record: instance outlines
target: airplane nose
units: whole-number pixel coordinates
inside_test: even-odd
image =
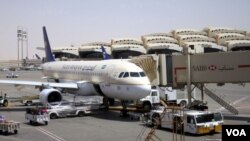
[[[139,87],[139,88],[137,92],[138,99],[144,98],[150,94],[151,90],[151,85],[142,85],[140,86]]]

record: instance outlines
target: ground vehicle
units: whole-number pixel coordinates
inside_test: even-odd
[[[4,133],[4,135],[8,135],[9,132],[14,132],[12,133],[17,134],[18,132],[19,127],[20,129],[20,122],[12,121],[13,120],[9,121],[5,119],[5,116],[1,115],[0,115],[0,132]]]
[[[41,107],[39,108],[27,108],[26,111],[25,118],[31,125],[39,123],[39,124],[43,124],[47,125],[50,119],[46,108]]]
[[[22,99],[21,103],[25,105],[25,106],[38,105],[42,105],[42,104],[39,98],[39,95],[33,95],[31,96],[23,96]]]
[[[88,113],[91,113],[92,107],[91,105],[76,105],[76,103],[61,103],[60,105],[52,106],[51,105],[48,109],[48,113],[50,117],[50,119],[55,119],[61,117],[73,116],[77,116],[81,117]]]
[[[160,104],[160,99],[163,99],[167,104],[172,105],[179,105],[186,106],[188,102],[187,95],[185,90],[175,90],[170,87],[162,88],[158,87],[160,88],[154,89],[152,89],[150,95],[149,95],[146,97],[136,101],[136,107],[138,108],[142,108],[145,110],[151,110],[153,106],[156,106]],[[194,93],[193,96],[194,98]],[[192,100],[194,100],[193,98]]]
[[[4,106],[5,107],[9,106],[8,105],[8,100],[6,96],[6,93],[5,96],[2,96],[1,94],[0,99],[0,105]]]
[[[151,110],[153,106],[158,105],[160,104],[160,100],[159,91],[156,89],[152,89],[149,95],[144,98],[141,99],[136,101],[136,107],[139,108],[143,108],[145,110]]]
[[[173,111],[169,109],[164,113],[163,113],[164,109],[164,107],[160,107],[156,110],[152,110],[149,114],[149,116],[147,122],[149,122],[154,125],[158,123],[160,127],[172,129],[175,131],[178,130],[194,134],[204,134],[212,132],[221,132],[222,128],[223,120],[222,114],[218,112],[201,111],[191,110],[184,110],[182,114],[182,112],[173,112]],[[162,112],[163,114],[162,118],[160,119]]]
[[[6,76],[6,78],[18,78],[19,75],[12,72],[13,73],[8,73]]]
[[[42,102],[41,104],[40,99],[25,99],[23,101],[22,99],[22,103],[26,106],[37,105],[42,105]]]
[[[185,87],[184,89],[180,89],[176,90],[171,88],[173,87],[167,87],[163,88],[159,87],[158,89],[159,89],[160,96],[167,104],[172,105],[179,105],[186,106],[188,103],[187,93]],[[192,100],[193,102],[195,97],[196,99],[195,93],[196,95],[196,89],[194,89],[194,92],[192,94]]]

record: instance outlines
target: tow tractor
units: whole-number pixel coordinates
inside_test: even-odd
[[[164,106],[160,106],[155,110],[151,110],[151,112],[146,116],[144,116],[143,122],[147,124],[155,125],[159,127],[172,129],[174,131],[179,131],[183,133],[184,132],[194,134],[204,134],[214,132],[221,132],[222,128],[223,120],[222,114],[218,112],[202,111],[184,109],[182,112],[178,110],[174,112],[172,111],[174,110],[168,109],[164,110]]]
[[[32,125],[39,124],[37,123],[41,124],[48,125],[49,120],[50,122],[50,118],[49,116],[46,108],[42,107],[37,107],[35,108],[27,108],[26,110],[25,119]]]
[[[7,99],[7,95],[6,94],[3,97],[1,93],[1,96],[0,96],[0,105],[6,107],[8,106],[8,99]],[[2,92],[1,92],[2,93]]]

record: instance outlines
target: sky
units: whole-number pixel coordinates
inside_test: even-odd
[[[0,60],[4,60],[17,59],[17,27],[21,26],[27,29],[28,33],[28,38],[29,58],[33,58],[35,53],[43,57],[45,53],[35,48],[44,46],[42,30],[42,26],[46,26],[51,46],[68,46],[73,45],[78,46],[82,44],[96,41],[109,42],[113,38],[131,37],[140,39],[141,35],[160,32],[169,32],[174,29],[183,29],[188,28],[201,30],[206,27],[229,27],[250,31],[250,20],[249,16],[250,12],[250,0],[0,0],[0,56]]]

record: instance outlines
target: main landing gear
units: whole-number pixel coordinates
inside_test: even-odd
[[[128,101],[123,100],[121,101],[122,109],[120,111],[120,117],[128,117],[128,115],[129,117],[127,108],[128,102]],[[108,97],[103,97],[103,104],[108,111],[109,107],[110,106],[114,106],[114,99],[106,98]]]
[[[114,106],[115,100],[112,98],[103,97],[103,104],[107,110],[108,108],[109,110],[109,106]]]

